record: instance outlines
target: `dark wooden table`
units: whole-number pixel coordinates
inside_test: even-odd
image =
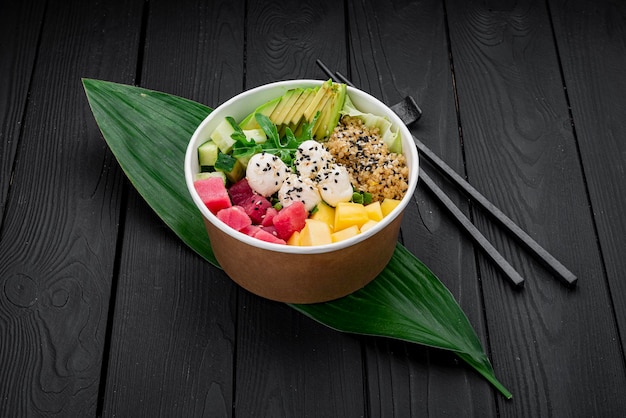
[[[239,417],[377,417],[396,416],[617,417],[626,415],[626,220],[626,5],[619,1],[552,0],[515,2],[447,0],[349,2],[152,0],[86,1],[80,0],[6,1],[0,5],[0,416]],[[412,131],[579,277],[578,286],[568,289],[424,163],[427,169],[526,279],[525,289],[516,291],[421,186],[403,222],[401,242],[430,267],[454,294],[480,337],[499,378],[515,397],[506,401],[485,380],[449,352],[378,338],[341,334],[316,323],[283,304],[261,299],[235,286],[223,272],[201,260],[165,226],[129,183],[101,137],[82,90],[81,77],[99,78],[163,91],[215,106],[243,90],[272,81],[295,78],[326,78],[314,62],[318,57],[388,104],[412,94],[425,112]]]

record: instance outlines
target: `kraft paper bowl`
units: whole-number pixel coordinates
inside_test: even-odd
[[[401,133],[403,150],[409,169],[409,188],[401,203],[373,228],[352,238],[332,244],[316,246],[292,246],[269,243],[250,237],[227,226],[208,210],[201,200],[193,185],[194,177],[200,170],[196,148],[207,140],[210,134],[227,115],[240,121],[262,104],[285,93],[289,89],[297,87],[310,87],[322,84],[322,80],[290,80],[268,84],[243,92],[219,106],[198,126],[188,145],[184,166],[186,182],[192,198],[202,215],[215,257],[223,269],[232,280],[247,290],[259,296],[273,300],[290,303],[315,303],[328,301],[345,296],[365,286],[383,270],[394,252],[404,210],[411,200],[418,181],[418,154],[410,132],[393,111],[379,100],[360,90],[348,86],[347,92],[355,106],[361,111],[386,116]]]

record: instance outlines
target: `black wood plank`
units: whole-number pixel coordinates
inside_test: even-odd
[[[626,244],[626,221],[623,216],[626,205],[626,142],[623,134],[626,130],[626,80],[623,75],[626,64],[626,3],[615,1],[601,1],[593,3],[578,1],[555,1],[550,3],[561,60],[579,148],[596,226],[610,293],[620,332],[622,348],[626,346],[626,282],[622,279],[626,266],[626,260],[623,255]]]
[[[618,339],[611,304],[586,196],[585,182],[571,125],[554,42],[546,42],[552,35],[546,2],[524,1],[511,3],[446,1],[467,171],[470,181],[581,278],[575,290],[566,289],[539,265],[527,261],[528,255],[513,245],[479,213],[475,213],[478,225],[528,279],[523,292],[512,292],[492,266],[481,257],[479,265],[483,285],[490,344],[495,368],[504,373],[503,379],[514,393],[514,402],[498,402],[500,413],[507,416],[619,416],[626,408],[626,383],[623,354],[614,342]]]
[[[364,415],[363,380],[360,343],[357,338],[335,332],[304,317],[285,305],[264,300],[242,291],[240,299],[241,308],[238,323],[236,412],[241,416],[276,416],[356,417]],[[327,1],[304,3],[296,1],[248,1],[246,73],[246,88],[284,79],[308,78],[321,79],[327,78],[315,64],[316,59],[320,59],[330,66],[345,73],[346,65],[344,10],[335,2]]]
[[[300,416],[333,417],[359,417],[364,415],[362,359],[360,345],[357,338],[338,333],[301,316],[286,305],[261,299],[242,290],[240,302],[240,318],[238,322],[236,413],[245,416],[285,417]]]
[[[0,227],[1,227],[7,196],[9,190],[14,162],[21,131],[21,125],[27,102],[27,96],[33,70],[42,23],[45,2],[15,2],[8,5],[3,5],[0,17],[0,165]]]
[[[232,415],[237,311],[237,288],[224,273],[194,254],[161,222],[136,192],[131,187],[125,225],[110,356],[103,406],[103,416],[197,416],[216,417]],[[146,8],[145,37],[141,83],[143,87],[174,94],[213,106],[239,92],[243,83],[243,34],[244,15],[243,2],[163,1],[150,1]],[[207,234],[203,229],[197,234]]]
[[[80,77],[99,77],[132,83],[139,34],[136,23],[140,17],[137,2],[119,2],[113,8],[101,3],[96,5],[78,1],[48,1],[21,137],[0,242],[0,326],[2,333],[0,355],[0,416],[89,416],[95,414],[115,252],[121,177],[112,157],[107,151],[88,107]],[[24,51],[24,56],[32,55],[33,51]],[[17,33],[30,29],[24,26]]]
[[[462,173],[463,165],[453,93],[453,85],[450,68],[444,7],[440,1],[420,1],[416,2],[358,2],[350,8],[351,50],[351,73],[356,83],[390,105],[411,94],[423,109],[423,116],[413,128],[413,133],[458,171]],[[413,416],[436,415],[465,416],[473,410],[473,415],[494,416],[491,388],[482,378],[448,353],[407,344],[373,341],[367,348],[368,381],[372,410],[379,416]],[[453,293],[487,348],[482,313],[480,286],[474,265],[474,250],[468,241],[427,192],[418,187],[415,196],[416,205],[408,208],[402,226],[402,242],[436,274]],[[465,206],[462,199],[444,183],[442,185],[460,206]],[[419,167],[436,177],[437,173],[422,160]]]
[[[102,416],[193,416],[220,417],[231,416],[233,383],[232,379],[235,332],[232,315],[237,311],[236,290],[222,271],[214,268],[184,246],[168,227],[163,224],[136,192],[131,192],[127,209],[123,248],[115,308],[115,313]]]

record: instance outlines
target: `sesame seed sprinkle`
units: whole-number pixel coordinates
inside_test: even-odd
[[[337,162],[345,166],[352,180],[354,186],[361,191],[371,193],[374,200],[381,201],[385,198],[401,199],[408,189],[408,169],[404,155],[389,152],[387,146],[381,139],[378,128],[372,129],[367,128],[359,118],[344,116],[333,132],[326,145],[328,149]],[[334,175],[340,175],[336,171]]]

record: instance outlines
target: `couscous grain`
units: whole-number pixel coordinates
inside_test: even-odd
[[[343,116],[339,125],[335,128],[326,145],[328,149],[338,163],[344,165],[350,174],[353,186],[363,192],[369,192],[374,200],[382,201],[384,198],[401,199],[408,189],[408,169],[404,154],[390,153],[386,144],[382,141],[378,128],[368,129],[358,117]]]

